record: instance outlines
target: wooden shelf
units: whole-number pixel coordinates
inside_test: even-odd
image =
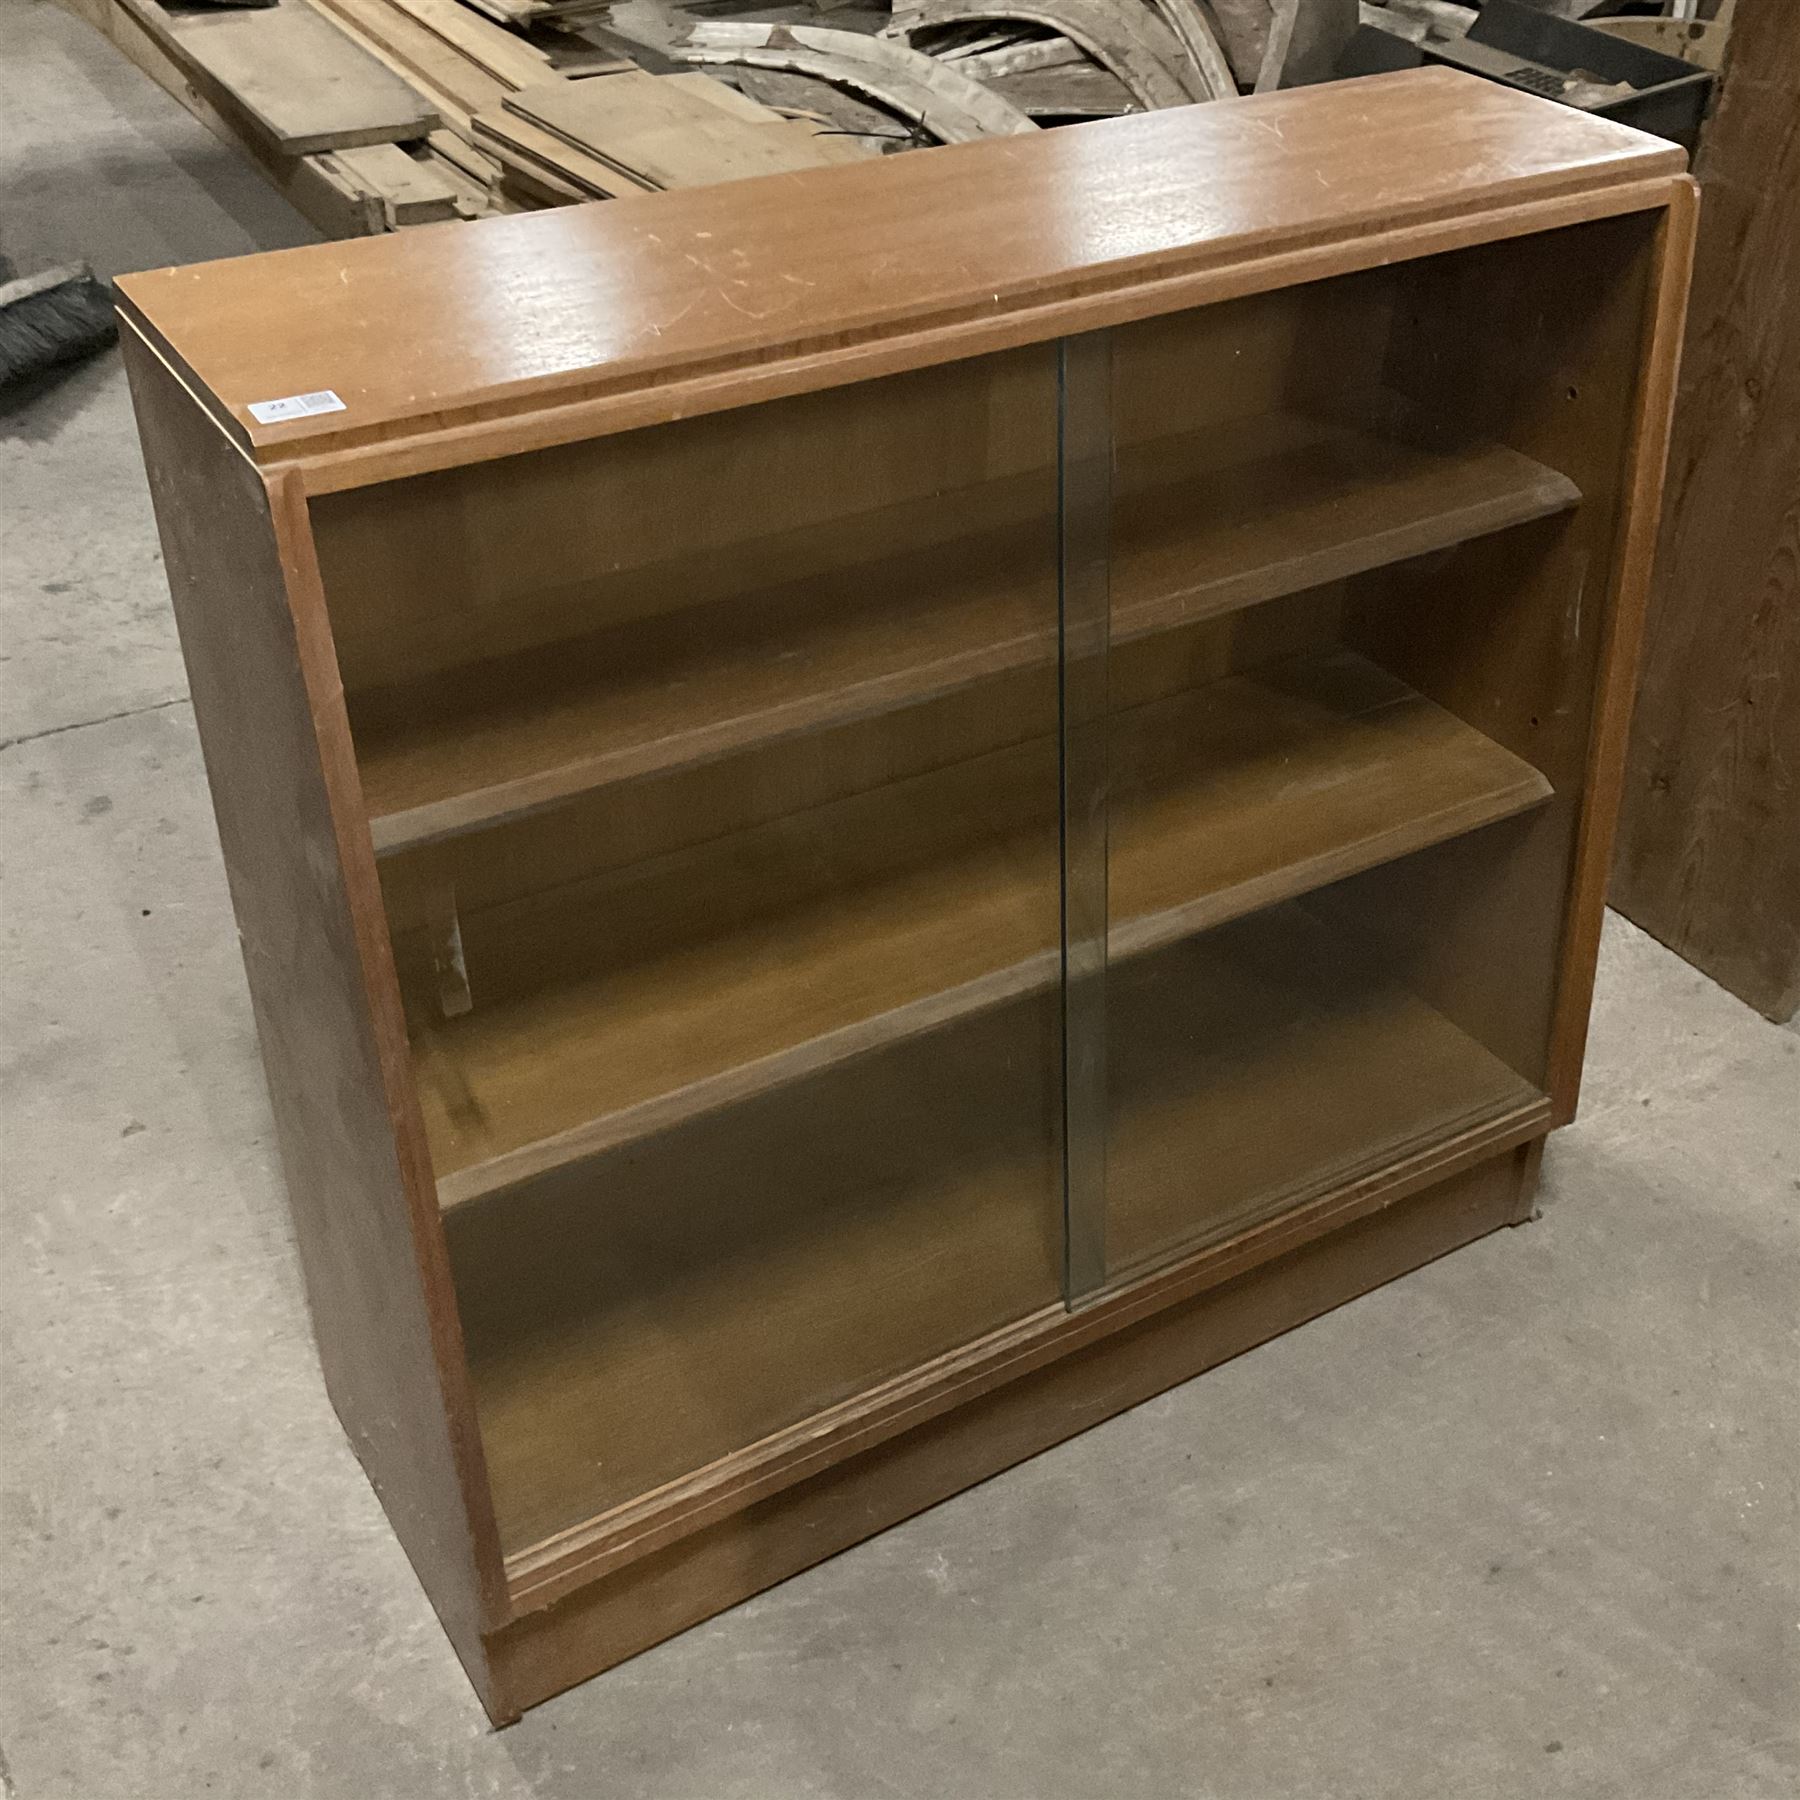
[[[930,700],[1012,670],[1053,664],[1057,651],[1053,518],[1017,522],[1044,485],[1038,477],[1008,482],[1005,493],[971,490],[939,497],[919,513],[924,549],[616,627],[582,640],[511,657],[415,692],[389,689],[353,703],[364,792],[377,851],[386,853],[523,814],[609,782],[650,774]],[[1114,523],[1112,638],[1124,642],[1456,544],[1574,506],[1579,492],[1565,477],[1507,448],[1490,444],[1439,449],[1285,413],[1122,451]],[[890,518],[877,536],[907,541]]]
[[[509,1554],[719,1458],[830,1404],[1060,1299],[1061,1198],[1050,1125],[1057,1092],[1056,1001],[1047,991],[870,1056],[535,1182],[492,1205],[459,1208],[447,1221],[490,1473]],[[1115,1267],[1214,1242],[1324,1195],[1418,1148],[1543,1105],[1535,1090],[1458,1029],[1379,972],[1356,945],[1291,903],[1143,959],[1116,987],[1108,1016],[1112,1090],[1108,1238]]]
[[[453,1206],[1054,984],[1060,970],[1056,743],[1041,739],[463,922],[473,1011],[415,1030],[421,1097],[444,1205]],[[1542,803],[1551,790],[1539,772],[1355,654],[1333,650],[1295,658],[1122,714],[1114,721],[1110,954],[1120,961]]]

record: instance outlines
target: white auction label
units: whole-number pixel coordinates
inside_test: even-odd
[[[316,392],[248,404],[248,410],[257,422],[267,424],[326,413],[346,410],[345,404],[334,391],[321,390]]]

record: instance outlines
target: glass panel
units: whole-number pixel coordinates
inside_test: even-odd
[[[322,502],[319,534],[504,1544],[514,1552],[787,1428],[1061,1297],[1064,1275],[1061,1150],[1057,354],[1053,345],[636,432]]]
[[[1135,324],[1111,333],[1112,508],[1105,700],[1104,820],[1082,826],[1089,858],[1105,843],[1105,1001],[1069,1023],[1103,1034],[1098,1052],[1070,1044],[1071,1071],[1104,1065],[1104,1267],[1110,1281],[1307,1204],[1451,1135],[1513,1120],[1537,1105],[1542,1063],[1505,990],[1547,992],[1567,858],[1563,818],[1531,735],[1550,703],[1530,697],[1540,626],[1567,613],[1563,538],[1579,493],[1528,432],[1479,419],[1465,380],[1457,418],[1432,409],[1450,345],[1513,344],[1492,298],[1511,277],[1491,259],[1479,267],[1386,269]],[[1070,894],[1103,890],[1071,833]],[[1481,296],[1485,312],[1423,324],[1428,310]],[[1076,1243],[1083,1201],[1072,1174],[1070,1244]]]

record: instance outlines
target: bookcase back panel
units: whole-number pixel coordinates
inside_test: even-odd
[[[1122,450],[1286,411],[1329,411],[1376,386],[1387,351],[1396,278],[1394,270],[1377,269],[1199,308],[1163,314],[1114,331],[1110,435]]]
[[[841,584],[852,570],[881,584],[881,563],[952,543],[958,556],[1009,532],[1012,551],[1029,536],[1056,465],[1056,343],[1046,344],[315,499],[314,523],[345,689],[375,716],[445,698],[428,679],[670,612],[737,603],[816,578]],[[1340,390],[1369,376],[1382,347],[1388,277],[1379,272],[1206,309],[1199,341],[1148,323],[1140,375],[1120,412],[1121,442],[1133,445]]]
[[[451,885],[465,924],[479,915],[701,845],[728,841],[777,821],[993,758],[995,753],[1034,741],[1047,745],[1056,731],[1056,670],[1053,666],[1008,675],[922,705],[769,744],[643,780],[603,784],[559,805],[481,830],[438,839],[388,854],[378,864],[389,917],[397,933],[429,924],[433,894]],[[1148,703],[1275,658],[1333,642],[1340,629],[1342,586],[1329,584],[1221,618],[1205,620],[1115,648],[1111,661],[1112,692],[1121,706]]]
[[[970,532],[1031,523],[1055,464],[1055,350],[1041,346],[418,477],[314,501],[321,560],[345,686],[354,697],[614,626],[851,568]],[[971,517],[967,496],[981,493],[979,517]]]

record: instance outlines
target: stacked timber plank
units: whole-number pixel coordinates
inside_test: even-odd
[[[436,105],[448,125],[466,135],[470,115],[507,92],[552,78],[555,73],[550,55],[531,42],[481,16],[459,0],[311,0],[323,14],[373,56],[385,62]]]
[[[289,198],[329,236],[361,235],[416,224],[817,167],[873,153],[879,145],[839,133],[821,116],[792,117],[678,61],[659,59],[671,73],[654,74],[576,37],[559,35],[556,54],[515,27],[566,26],[595,10],[590,0],[288,0],[248,10],[169,11],[157,0],[64,0],[106,33],[220,135],[241,145]]]
[[[441,113],[429,95],[353,41],[304,0],[288,0],[247,10],[173,11],[152,0],[65,0],[222,138],[245,151],[301,212],[329,236],[367,235],[409,225],[477,216],[490,209],[485,187],[439,157],[432,145],[441,135]]]
[[[132,9],[145,22],[164,32],[180,60],[231,96],[256,126],[289,155],[419,140],[439,122],[421,94],[362,52],[309,7],[285,3],[251,10],[217,9],[199,13],[169,13],[153,0],[133,0]]]
[[[1445,0],[1328,0],[893,0],[892,17],[815,1],[833,25],[809,23],[794,5],[770,0],[783,19],[715,18],[716,0],[280,0],[243,9],[170,10],[157,0],[62,0],[105,32],[219,134],[240,144],[327,235],[346,236],[505,211],[625,196],[826,165],[918,145],[1034,131],[1040,126],[1202,101],[1307,77],[1295,64],[1362,20],[1401,18],[1413,34],[1429,28],[1415,13],[1462,14]]]
[[[473,117],[475,143],[498,160],[515,187],[544,189],[552,198],[595,198],[708,184],[766,173],[782,173],[858,158],[863,152],[810,121],[787,118],[702,74],[651,75],[636,69],[578,80],[555,80],[517,91]]]

